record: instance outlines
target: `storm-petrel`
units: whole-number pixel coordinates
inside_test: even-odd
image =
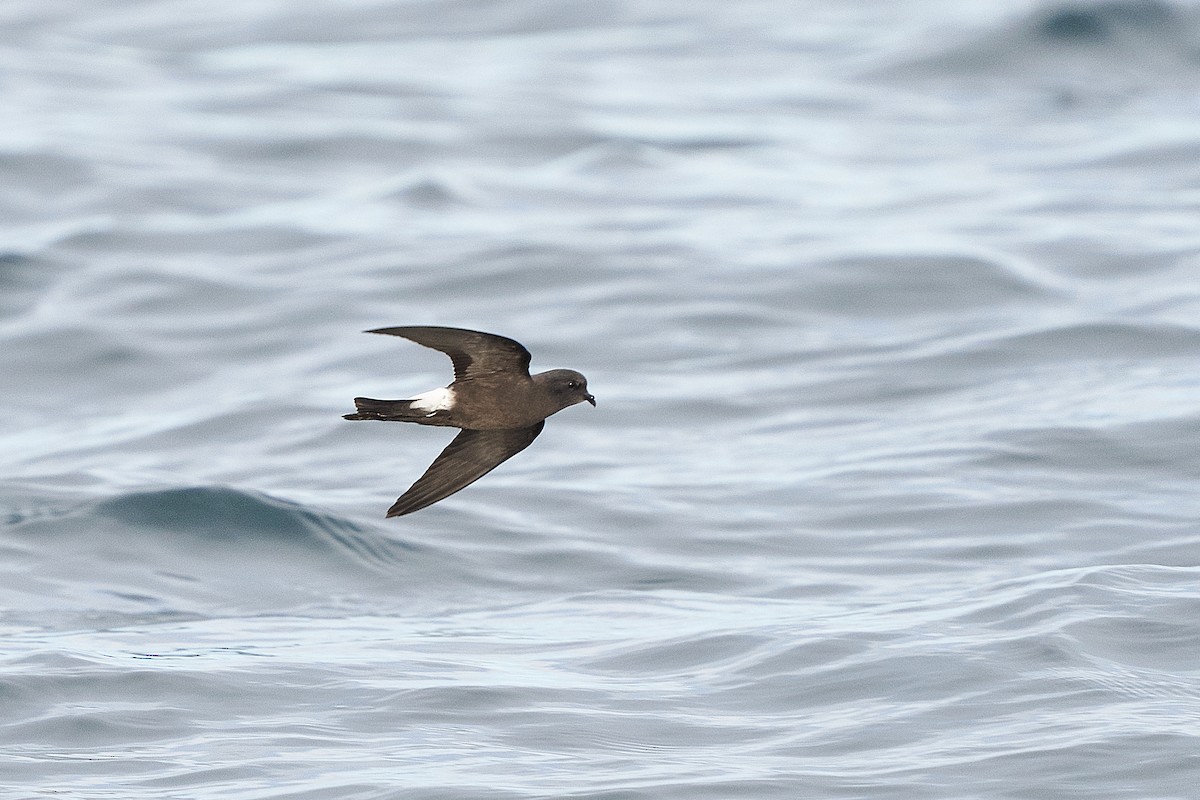
[[[375,329],[365,332],[399,336],[449,355],[456,379],[447,387],[430,390],[407,400],[379,400],[360,397],[353,399],[358,413],[344,415],[344,419],[397,421],[458,428],[462,430],[432,463],[424,474],[390,507],[387,518],[418,511],[461,490],[531,444],[543,429],[546,417],[584,400],[595,406],[595,398],[588,392],[586,377],[574,370],[556,369],[530,376],[530,352],[514,339],[466,329],[430,326],[406,326]]]

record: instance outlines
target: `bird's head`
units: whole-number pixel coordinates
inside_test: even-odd
[[[535,375],[535,380],[545,386],[549,391],[559,402],[560,409],[585,401],[595,406],[596,402],[594,396],[588,392],[587,379],[580,373],[572,370],[562,369],[557,369]]]

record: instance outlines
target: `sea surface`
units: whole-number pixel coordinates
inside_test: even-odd
[[[228,800],[1033,800],[1194,800],[1200,796],[1200,2],[1167,1],[727,0],[3,0],[0,20],[0,798]],[[454,325],[510,335],[532,350],[535,369],[580,369],[599,402],[559,412],[532,447],[465,491],[411,516],[385,521],[383,513],[452,437],[446,429],[342,420],[355,395],[402,398],[450,381],[442,354],[363,329],[404,324]]]

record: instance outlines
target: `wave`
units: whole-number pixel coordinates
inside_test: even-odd
[[[294,549],[330,550],[363,566],[384,570],[403,561],[404,555],[417,549],[412,544],[379,536],[378,532],[343,517],[261,493],[222,486],[198,486],[126,493],[100,502],[93,507],[92,513],[123,523],[133,529],[169,532],[174,536],[198,538],[209,544],[220,543],[221,547],[285,541]]]

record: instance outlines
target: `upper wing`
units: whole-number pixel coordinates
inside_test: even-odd
[[[482,332],[455,328],[431,326],[403,326],[375,329],[366,332],[399,336],[445,353],[452,359],[456,379],[469,378],[479,374],[498,371],[529,375],[530,353],[520,343],[508,338]]]
[[[530,445],[544,427],[544,420],[530,427],[504,430],[479,430],[463,429],[433,462],[426,471],[388,510],[387,517],[404,515],[424,508],[464,488],[492,470],[501,463]]]

